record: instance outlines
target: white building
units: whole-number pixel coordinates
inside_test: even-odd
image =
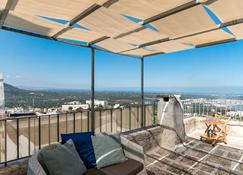
[[[115,109],[120,108],[120,104],[116,104],[112,107]]]
[[[81,108],[82,109],[88,109],[89,107],[89,105],[87,104],[64,104],[66,105],[62,105],[62,111],[67,111],[76,110]]]
[[[104,100],[94,100],[94,105],[97,106],[101,106],[106,107],[108,104],[108,102]],[[86,100],[86,104],[91,105],[91,100]]]
[[[70,102],[66,102],[65,105],[78,105],[82,103],[79,101],[72,101]]]
[[[5,107],[4,92],[4,87],[3,82],[4,78],[3,80],[3,75],[4,74],[0,73],[0,112],[3,112]]]

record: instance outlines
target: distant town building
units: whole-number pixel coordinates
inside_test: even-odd
[[[112,107],[115,109],[120,108],[120,104],[116,104]]]
[[[87,104],[83,104],[79,103],[73,104],[68,103],[63,105],[62,106],[62,110],[63,112],[70,111],[74,110],[74,111],[78,109],[89,109],[89,105]]]
[[[2,72],[1,74],[0,72],[0,112],[3,112],[5,107],[4,91],[4,87],[3,80],[4,82],[3,76]]]
[[[94,105],[97,106],[101,106],[106,107],[108,104],[108,102],[104,100],[94,100]],[[86,100],[86,104],[91,105],[91,100]]]
[[[65,105],[80,105],[82,103],[79,101],[73,101],[69,102],[66,102]]]

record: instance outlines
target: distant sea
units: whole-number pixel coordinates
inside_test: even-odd
[[[186,94],[190,94],[215,95],[227,95],[242,96],[243,94],[243,86],[235,86],[229,87],[231,86],[226,86],[224,87],[144,87],[145,92],[150,93],[148,92],[155,93],[173,93]],[[114,88],[96,88],[96,91],[109,91],[116,92],[114,91],[125,92],[140,92],[141,88],[139,87],[124,87],[120,88],[118,87]],[[33,87],[21,87],[22,89],[35,90],[54,91],[81,91],[79,90],[86,91],[91,91],[88,89],[81,89],[75,88],[71,89],[66,89],[38,87],[39,88]]]
[[[241,87],[237,86],[239,87],[172,87],[150,88],[146,88],[146,91],[151,91],[160,92],[158,91],[167,92],[177,92],[182,93],[205,94],[221,94],[238,95],[243,95],[243,86]]]

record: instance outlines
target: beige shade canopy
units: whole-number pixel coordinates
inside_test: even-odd
[[[150,42],[157,40],[164,39],[168,38],[168,37],[158,32],[152,30],[148,28],[147,28],[140,30],[125,36],[124,36],[120,38],[117,39],[125,42],[130,43],[137,45],[141,45],[145,43]]]
[[[165,34],[171,38],[175,38],[187,35],[198,32],[204,31],[216,27],[216,25],[212,20],[205,10],[202,5],[198,5],[196,6],[191,8],[177,13],[173,15],[163,18],[153,22],[152,25],[154,25],[161,33]]]
[[[72,28],[74,29],[69,30],[58,36],[58,38],[61,38],[69,40],[73,40],[86,42],[90,42],[98,39],[102,37],[103,36],[98,33],[91,31],[83,29],[76,28]]]
[[[118,36],[119,35],[142,27],[142,26],[129,20],[122,16],[113,12],[113,11],[103,7],[102,7],[97,10],[79,22],[80,25],[88,28],[92,30],[107,36],[114,37]]]
[[[234,40],[235,37],[224,31],[220,29],[216,30],[215,30],[200,34],[199,34],[192,36],[187,37],[177,40],[181,43],[189,44],[193,45],[197,47],[199,47],[206,44],[211,45],[213,43],[220,43],[222,42]]]
[[[151,55],[161,53],[167,53],[180,51],[190,49],[194,47],[184,44],[183,44],[177,41],[171,40],[172,41],[168,41],[152,45],[148,47],[141,48],[129,50],[130,51],[123,52],[124,54],[136,56],[143,55],[148,56],[146,55]]]
[[[54,35],[56,33],[64,27],[64,25],[54,22],[48,20],[40,17],[27,15],[22,13],[16,12],[10,12],[7,17],[4,24],[7,26],[11,26],[25,30],[40,34],[50,36]]]
[[[213,11],[218,17],[221,21],[225,23],[230,21],[239,19],[243,18],[243,0],[218,0],[216,1],[210,1],[208,2],[212,2],[207,5],[209,9]]]
[[[139,49],[135,49],[123,52],[123,54],[135,56],[145,55],[143,56],[150,55],[160,52],[159,50],[148,49],[144,48],[137,48]]]
[[[185,4],[194,1],[192,0],[146,0],[120,0],[116,3],[112,4],[109,8],[117,12],[117,13],[126,15],[130,16],[144,20],[150,18],[154,16],[172,9]]]
[[[125,42],[120,41],[115,39],[109,38],[109,39],[102,41],[97,44],[98,46],[103,48],[107,50],[109,50],[115,53],[124,52],[122,51],[130,50],[135,48],[135,46],[133,46]]]
[[[181,43],[177,41],[172,40],[170,41],[164,42],[157,44],[149,46],[149,48],[160,51],[161,52],[167,53],[180,51],[190,49],[194,47],[187,45]]]
[[[243,13],[243,0],[145,0],[8,0],[0,0],[0,29],[6,30],[29,35],[86,47],[93,47],[97,49],[120,54],[141,57],[157,54],[174,52],[204,46],[217,44],[236,40],[243,39]],[[217,25],[205,9],[205,5],[225,24]],[[234,35],[221,29],[226,26]]]
[[[72,19],[88,8],[93,5],[97,2],[102,4],[102,1],[94,0],[44,0],[11,0],[13,1],[17,1],[16,5],[11,9],[15,11],[25,13],[30,15],[41,16],[66,20],[70,20]]]
[[[237,40],[239,40],[243,39],[243,23],[235,25],[229,27],[229,30],[235,35]]]

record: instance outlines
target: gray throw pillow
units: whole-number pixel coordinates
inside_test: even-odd
[[[120,134],[115,134],[109,135],[104,133],[102,134],[96,135],[91,137],[92,139],[93,146],[96,159],[97,168],[100,168],[115,164],[123,162],[126,160],[127,160],[124,154],[121,143],[121,139],[119,135]]]
[[[57,145],[55,148],[51,149],[45,149],[41,150],[39,154],[48,171],[48,175],[81,175],[85,173],[87,169],[86,168],[83,162],[79,156],[75,148],[75,146],[72,140],[70,140],[64,144]]]

